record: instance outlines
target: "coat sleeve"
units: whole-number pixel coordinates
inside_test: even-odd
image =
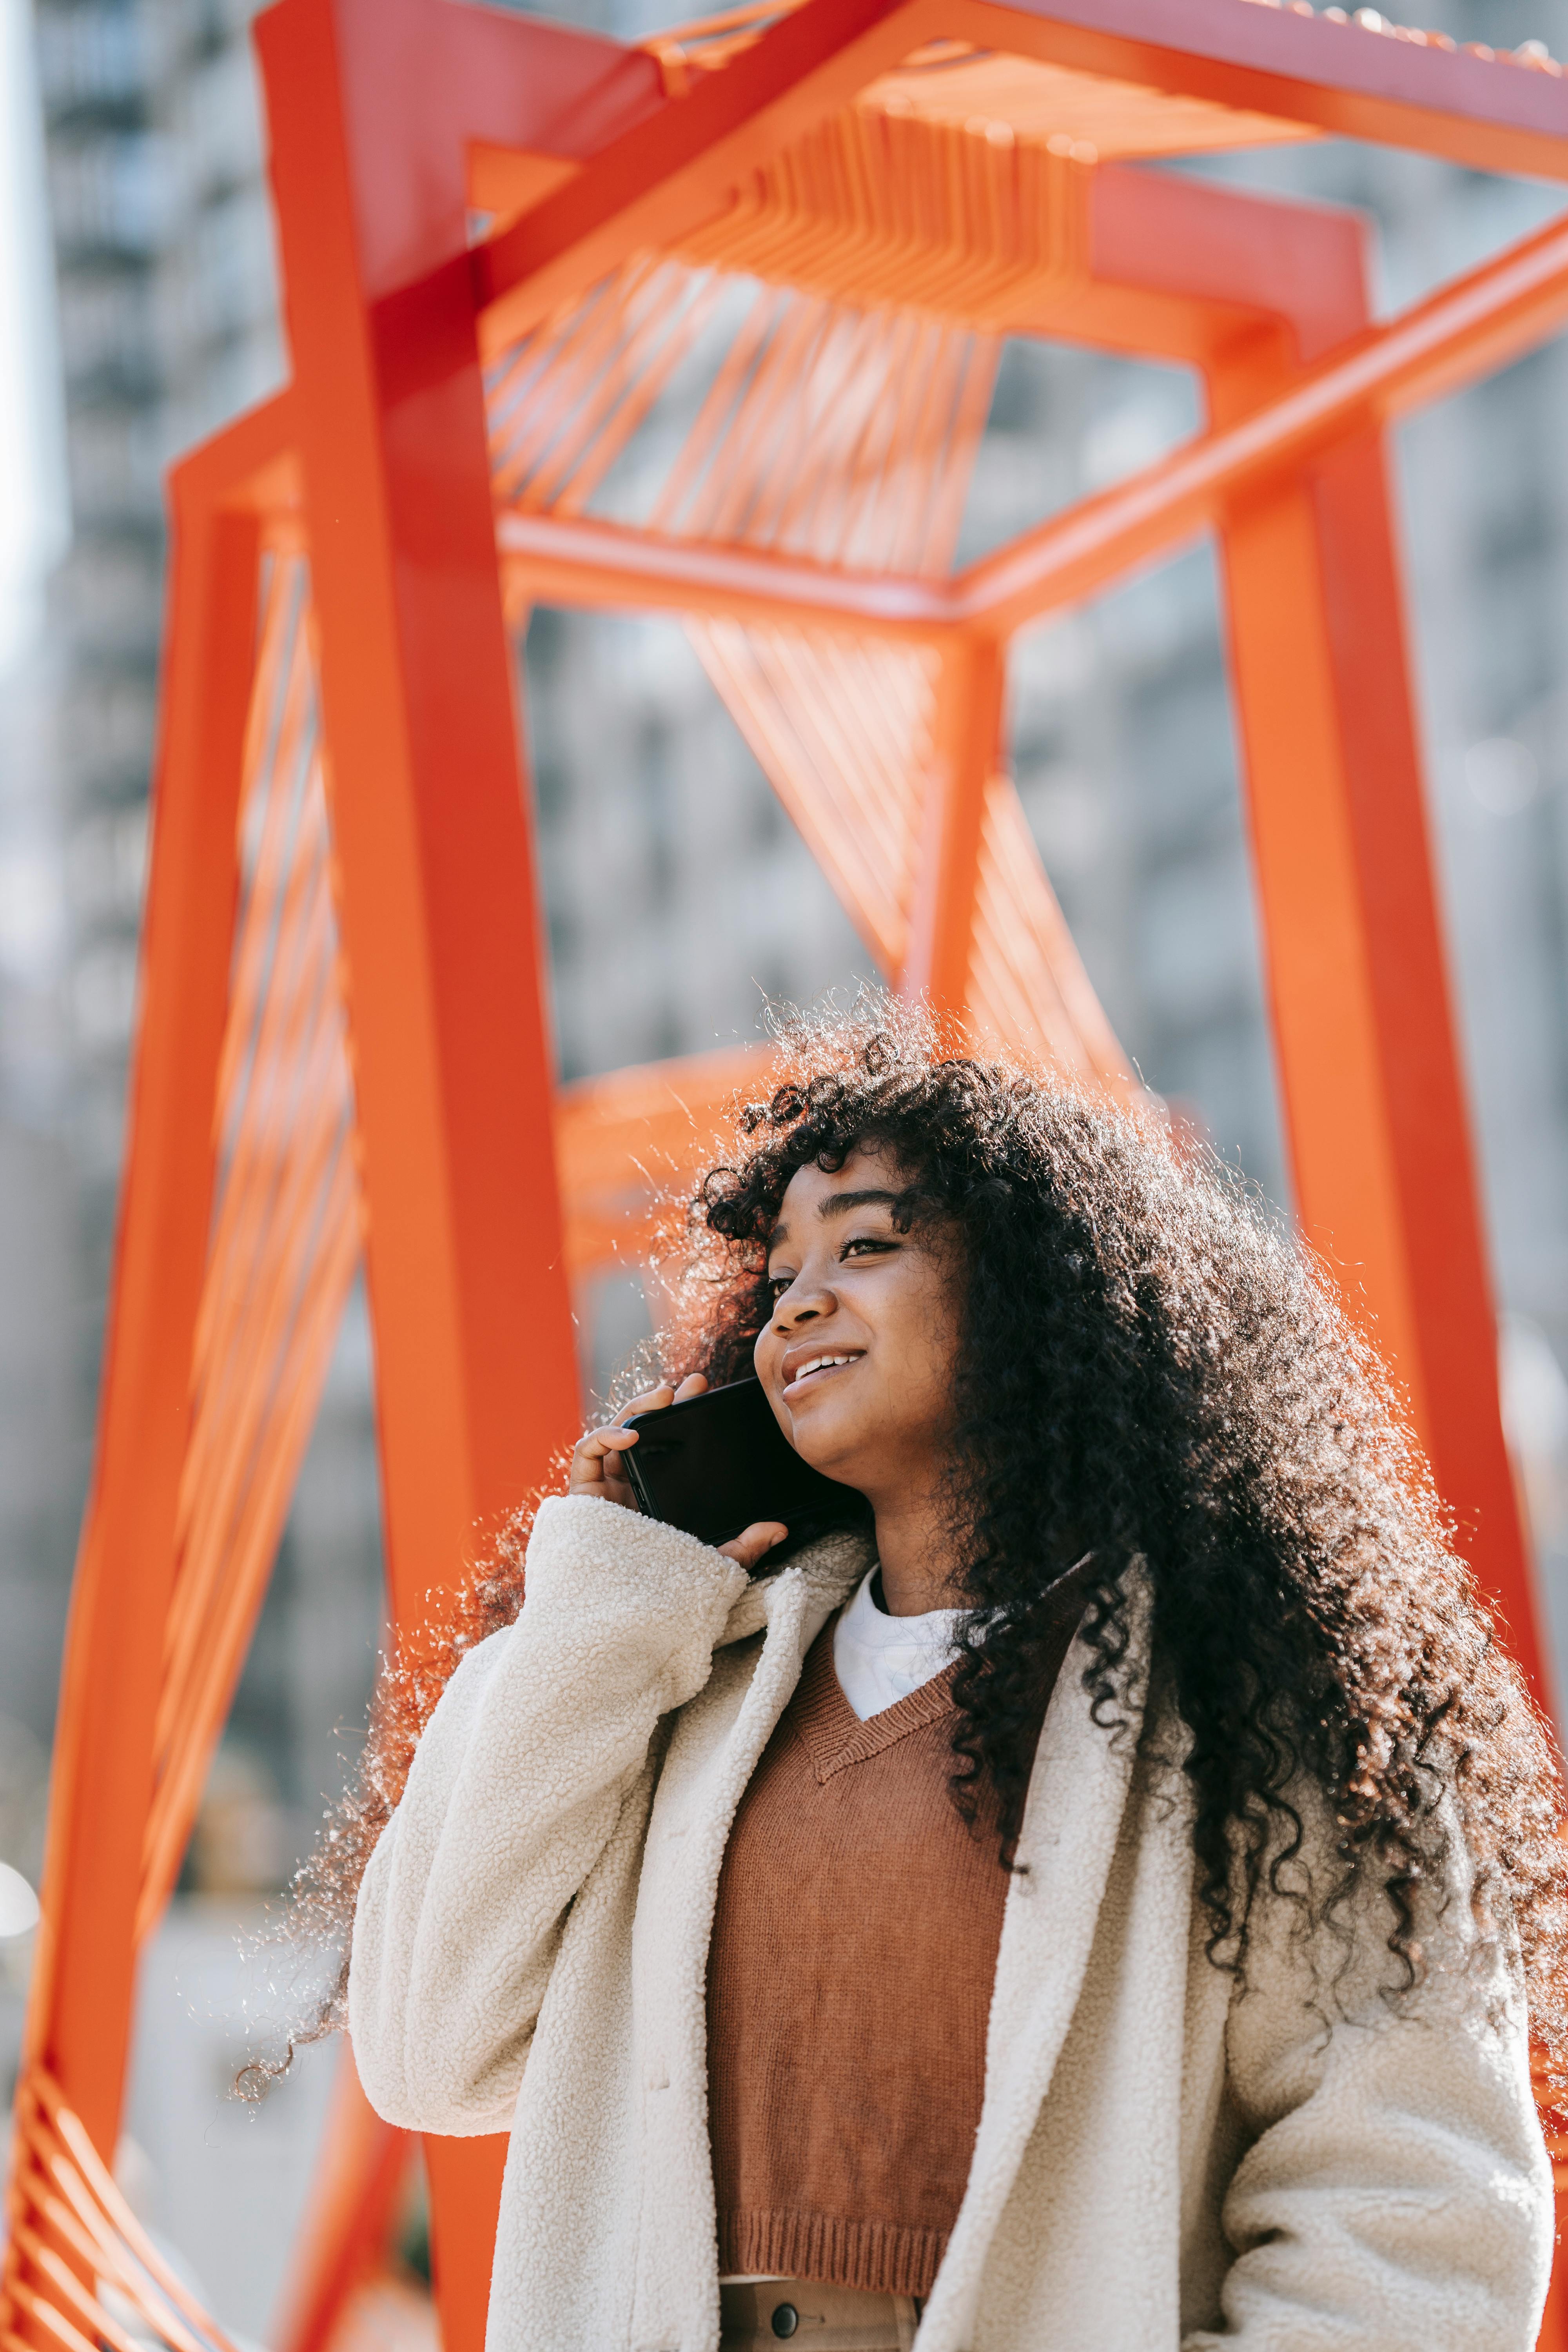
[[[748,1580],[739,1566],[689,1537],[597,1498],[552,1498],[542,1506],[526,1557],[524,1605],[517,1621],[474,1649],[455,1672],[418,1743],[405,1793],[374,1849],[357,1899],[349,1977],[349,2023],[356,2064],[370,2104],[388,2121],[413,2129],[466,2136],[507,2128],[568,1908],[612,1836],[623,1805],[643,1773],[657,1724],[703,1687],[728,1614]]]
[[[1301,1905],[1271,1894],[1255,1901],[1245,1990],[1233,2002],[1226,2044],[1231,2091],[1253,2136],[1223,2202],[1223,2227],[1235,2257],[1220,2293],[1226,2330],[1185,2337],[1184,2352],[1528,2352],[1534,2346],[1551,2264],[1554,2226],[1552,2175],[1531,2092],[1527,2030],[1518,1969],[1508,1948],[1478,1935],[1462,1864],[1415,1923],[1426,1968],[1415,1990],[1391,1994],[1401,1974],[1385,1944],[1392,1916],[1381,1894],[1347,1906],[1338,1931],[1303,1932]]]

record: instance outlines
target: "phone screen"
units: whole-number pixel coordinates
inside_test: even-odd
[[[870,1523],[869,1508],[861,1494],[815,1471],[784,1438],[760,1381],[751,1378],[632,1418],[626,1424],[638,1433],[638,1444],[620,1456],[643,1512],[717,1546],[755,1522],[773,1518],[785,1523],[790,1538],[767,1556],[763,1570],[777,1566],[800,1542],[832,1527]]]

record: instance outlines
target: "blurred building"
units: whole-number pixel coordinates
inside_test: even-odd
[[[0,1707],[47,1731],[68,1569],[85,1476],[119,1165],[146,836],[146,793],[154,721],[163,566],[163,469],[170,456],[279,382],[283,372],[258,107],[243,7],[205,0],[37,0],[34,20],[55,262],[72,530],[71,548],[50,583],[44,646],[7,688],[6,764],[47,812],[37,829],[36,891],[51,898],[57,938],[37,941],[32,969],[5,975],[0,1191],[28,1190],[31,1213],[0,1219],[18,1262],[0,1375],[25,1391],[9,1439],[24,1458],[25,1494],[7,1477],[0,1499],[11,1626],[0,1685]]]
[[[85,1485],[121,1144],[156,683],[166,460],[277,384],[284,372],[247,0],[33,0],[56,264],[73,524],[40,651],[0,685],[0,1852],[33,1869],[74,1534]],[[1507,1340],[1507,1392],[1568,1659],[1564,1465],[1568,1454],[1568,759],[1562,723],[1568,688],[1568,346],[1558,344],[1419,420],[1399,436],[1405,536],[1433,801]],[[808,1001],[868,971],[868,958],[673,622],[538,613],[526,641],[526,701],[562,1067],[568,1076],[752,1035],[765,997]],[[1202,548],[1023,641],[1013,673],[1013,747],[1024,803],[1096,985],[1143,1076],[1278,1201],[1287,1197],[1212,555]],[[235,2328],[262,2334],[283,2229],[298,2206],[327,2070],[320,2065],[256,2125],[226,2104],[244,2015],[266,1992],[232,1960],[233,1925],[286,1874],[363,1719],[380,1604],[370,1344],[356,1295],[178,1908],[150,1957],[131,2118],[140,2196]],[[1182,372],[1018,344],[1006,352],[963,532],[967,556],[1155,457],[1200,422],[1195,387]],[[1329,142],[1205,166],[1240,184],[1364,206],[1379,222],[1383,304],[1397,306],[1557,209],[1561,194]],[[1568,0],[1433,0],[1427,13],[1458,37],[1568,52]],[[597,1386],[647,1325],[637,1283],[610,1279],[582,1301],[584,1368]],[[632,38],[676,12],[649,0],[558,1],[554,12]],[[14,2032],[20,1988],[0,1984],[0,2031]]]

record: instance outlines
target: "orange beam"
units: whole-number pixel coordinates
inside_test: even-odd
[[[578,1426],[574,1341],[552,1139],[550,1065],[536,877],[495,546],[483,386],[469,274],[466,140],[493,135],[500,114],[524,142],[578,105],[589,129],[635,119],[657,78],[650,61],[490,11],[405,0],[280,0],[255,26],[267,96],[317,621],[329,791],[356,1090],[392,1617],[412,1642],[466,1575],[476,1538],[540,1482]],[[506,2140],[427,2138],[436,2284],[446,2352],[480,2352]]]
[[[1421,1427],[1440,1489],[1458,1519],[1460,1546],[1502,1614],[1508,1644],[1522,1664],[1539,1705],[1559,1724],[1563,1721],[1544,1641],[1529,1544],[1502,1426],[1497,1347],[1498,1317],[1443,929],[1415,719],[1388,458],[1378,439],[1367,435],[1328,454],[1311,483],[1320,567],[1344,746],[1345,803],[1352,831],[1376,1027],[1382,1047],[1389,1147],[1402,1209],[1425,1411]]]
[[[727,614],[930,642],[952,627],[1001,635],[1098,590],[1132,564],[1164,552],[1213,522],[1260,475],[1314,453],[1365,421],[1387,420],[1454,391],[1528,351],[1568,320],[1568,223],[1554,223],[1382,329],[1368,330],[1246,416],[1016,541],[951,580],[860,572],[735,546],[669,538],[598,520],[507,510],[496,521],[500,558],[518,593],[562,604]],[[1189,294],[1172,279],[1159,233],[1140,225],[1139,182],[1183,206],[1195,191],[1152,173],[1128,170],[1102,175],[1116,185],[1097,243],[1097,265],[1152,298],[1215,306],[1221,318],[1247,318],[1205,283],[1204,254],[1193,251],[1197,279]],[[1302,282],[1300,237],[1266,215],[1296,210],[1242,199],[1262,216],[1252,226],[1247,310],[1263,295],[1268,276],[1292,290]],[[286,394],[205,446],[217,457],[243,430],[279,446],[292,426]],[[1319,349],[1328,341],[1328,319],[1314,316],[1322,271],[1303,287],[1302,331]],[[292,461],[279,449],[269,502],[286,503]],[[1185,242],[1177,267],[1188,276]]]
[[[574,1277],[607,1265],[632,1263],[652,1244],[667,1200],[695,1184],[723,1129],[727,1112],[738,1094],[755,1100],[777,1083],[771,1055],[762,1046],[739,1046],[621,1070],[560,1087],[555,1098],[556,1156],[566,1216],[567,1260]]]
[[[1183,0],[1180,42],[1173,42],[1170,0],[952,0],[940,14],[924,0],[808,0],[760,39],[594,154],[588,169],[551,192],[473,253],[475,301],[487,310],[486,349],[495,351],[644,245],[668,245],[722,210],[733,189],[812,123],[931,37],[943,36],[1361,138],[1438,153],[1475,167],[1568,179],[1568,89],[1559,77],[1463,53],[1435,37],[1399,40],[1249,0]]]
[[[1528,1558],[1500,1415],[1496,1318],[1436,895],[1423,782],[1405,668],[1401,594],[1382,446],[1370,435],[1333,451],[1311,479],[1286,479],[1232,516],[1223,535],[1232,650],[1278,1056],[1300,1216],[1402,1382],[1467,1556],[1506,1620],[1509,1642],[1544,1708],[1553,1704]]]
[[[1324,1253],[1403,1385],[1468,1556],[1506,1619],[1510,1642],[1542,1706],[1552,1701],[1526,1544],[1500,1419],[1494,1302],[1441,932],[1404,619],[1404,598],[1381,435],[1364,429],[1228,505],[1221,532],[1231,653],[1279,1070],[1299,1213],[1308,1238]],[[1258,341],[1224,356],[1208,373],[1214,413],[1222,430],[1288,398],[1294,367],[1278,344]],[[1367,294],[1355,241],[1321,253],[1304,341],[1349,341],[1365,322]]]
[[[1442,35],[1386,36],[1267,0],[961,0],[944,17],[943,32],[994,48],[1313,126],[1334,135],[1434,153],[1478,169],[1568,179],[1568,83],[1554,74],[1459,50]]]
[[[937,693],[934,765],[930,782],[915,881],[908,954],[900,982],[900,992],[929,1001],[937,1014],[963,1015],[967,1008],[982,837],[987,789],[1001,762],[1003,708],[1006,678],[1005,650],[996,643],[959,641],[946,653]]]
[[[258,523],[253,515],[215,512],[214,491],[247,468],[255,436],[242,436],[173,476],[172,546],[162,728],[153,782],[153,849],[142,938],[138,1031],[94,1477],[73,1590],[52,1791],[40,1936],[27,2026],[26,2058],[47,2068],[107,2160],[115,2147],[129,2036],[143,1833],[153,1790],[154,1728],[174,1563],[179,1487],[189,1429],[194,1338],[202,1289],[215,1170],[213,1119],[238,882],[237,814],[257,618]]]
[[[387,2261],[391,2231],[416,2149],[411,2136],[387,2124],[371,2108],[361,2085],[347,2035],[342,2039],[328,2118],[316,2164],[317,2195],[311,2200],[291,2256],[289,2273],[267,2340],[281,2352],[328,2352],[348,2296]]]
[[[1341,289],[1357,278],[1367,230],[1363,216],[1345,209],[1262,195],[1142,165],[1104,163],[1092,173],[1089,194],[1089,285],[1064,284],[1043,319],[1042,331],[1068,341],[1101,341],[1107,318],[1114,322],[1115,347],[1208,365],[1218,354],[1265,334],[1287,339],[1295,362],[1310,362],[1364,328],[1363,312],[1347,321]]]
[[[979,46],[1152,89],[1178,100],[1194,99],[1344,136],[1441,154],[1479,168],[1568,177],[1568,108],[1558,66],[1384,21],[1379,28],[1341,21],[1298,0],[1261,0],[1270,16],[1226,0],[1185,0],[1178,21],[1164,0],[961,0],[948,11],[948,32]],[[745,17],[753,27],[767,11],[734,12],[730,55],[746,40]],[[671,38],[665,52],[681,59],[684,44]],[[716,32],[723,20],[709,17],[702,29]]]
[[[1347,732],[1337,690],[1334,626],[1321,566],[1317,505],[1310,483],[1290,477],[1226,525],[1223,539],[1234,681],[1241,728],[1277,1051],[1299,1212],[1307,1239],[1329,1257],[1353,1308],[1362,1310],[1408,1393],[1418,1425],[1429,1435],[1427,1385],[1406,1236],[1408,1202],[1401,1197],[1390,1133],[1385,1039],[1380,1035],[1347,771]],[[1356,597],[1355,611],[1365,620],[1369,598]]]
[[[746,173],[935,33],[952,29],[932,0],[808,0],[746,51],[595,153],[588,168],[472,251],[474,303],[486,311],[485,347],[492,352],[540,321],[560,302],[605,275],[641,245],[667,246],[718,212]]]
[[[1568,222],[1556,222],[1381,329],[1368,330],[1261,405],[1099,497],[1085,501],[949,580],[863,573],[710,542],[669,539],[616,525],[539,513],[502,515],[496,526],[500,555],[521,591],[563,604],[672,608],[929,641],[953,628],[975,635],[1007,636],[1049,611],[1089,595],[1137,563],[1164,553],[1213,523],[1263,478],[1311,460],[1340,438],[1447,394],[1526,352],[1568,321]]]
[[[429,1595],[459,1579],[476,1526],[512,1505],[574,1428],[575,1397],[558,1368],[574,1360],[548,1111],[552,1081],[536,925],[537,892],[496,562],[479,357],[466,290],[440,272],[467,248],[463,144],[438,109],[432,126],[410,100],[407,146],[384,141],[374,108],[356,110],[349,98],[391,73],[386,44],[444,37],[446,13],[363,0],[281,0],[256,26],[267,89],[318,630],[331,808],[353,1052],[393,1591],[399,1623],[419,1624]],[[407,265],[426,265],[423,296],[388,323],[375,293]],[[411,346],[421,353],[417,383],[406,372]]]
[[[559,1087],[555,1099],[556,1150],[563,1191],[570,1198],[585,1200],[612,1187],[646,1182],[652,1185],[698,1171],[702,1154],[721,1132],[730,1107],[738,1096],[757,1099],[778,1082],[771,1052],[760,1045],[741,1045],[618,1070],[569,1083]]]
[[[952,586],[954,621],[1006,635],[1061,605],[1083,599],[1142,562],[1168,551],[1216,520],[1229,502],[1266,477],[1310,461],[1338,438],[1439,398],[1527,352],[1568,321],[1568,222],[1559,220],[1303,374],[1298,383],[1255,411],[1176,451],[1170,458],[1030,532],[957,576]]]
[[[777,625],[829,627],[859,639],[868,635],[923,642],[944,641],[952,633],[951,591],[945,582],[903,574],[858,572],[731,543],[677,538],[595,520],[509,509],[497,516],[496,542],[510,590],[526,602],[679,611]]]

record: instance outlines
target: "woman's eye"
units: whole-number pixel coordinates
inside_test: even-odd
[[[771,1275],[766,1277],[765,1286],[769,1296],[775,1299],[792,1286],[795,1276],[787,1275]]]
[[[858,1254],[882,1255],[889,1252],[895,1245],[892,1242],[879,1237],[862,1236],[852,1238],[844,1244],[840,1254],[841,1260]]]

